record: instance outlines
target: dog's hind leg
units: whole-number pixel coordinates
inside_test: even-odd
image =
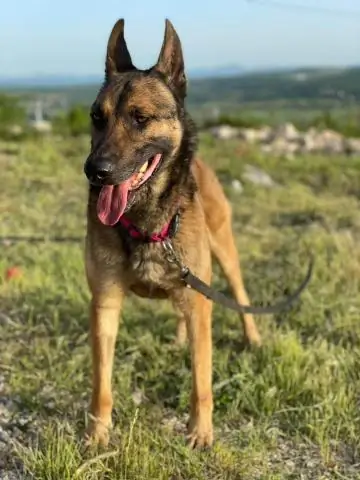
[[[229,283],[235,298],[240,304],[249,305],[249,299],[243,282],[239,260],[239,256],[236,247],[232,227],[232,218],[231,207],[225,195],[221,185],[215,174],[207,165],[200,161],[194,166],[194,173],[195,173],[202,200],[210,241],[211,249]],[[261,345],[261,340],[253,316],[249,314],[245,314],[242,318],[244,332],[246,340],[251,344],[256,345]]]
[[[176,335],[175,344],[181,347],[185,346],[188,337],[187,330],[186,319],[184,314],[181,308],[180,309],[176,303],[177,302],[172,302],[173,306],[177,319],[177,331]]]
[[[230,217],[225,213],[223,222],[219,228],[215,231],[210,231],[210,241],[211,249],[229,283],[236,300],[243,305],[249,305],[250,303],[243,281],[240,267],[239,258],[234,239],[232,230]],[[261,344],[261,338],[252,315],[250,314],[243,314],[242,320],[245,338],[250,344],[260,346]]]

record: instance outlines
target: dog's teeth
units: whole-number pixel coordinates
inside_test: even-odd
[[[146,164],[145,162],[139,171],[140,173],[144,173],[147,169],[148,167],[148,162],[146,162]]]

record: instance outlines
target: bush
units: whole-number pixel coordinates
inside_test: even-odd
[[[322,112],[322,114],[315,118],[311,124],[313,126],[320,129],[330,129],[338,132],[342,134],[347,137],[360,137],[360,113],[346,116],[346,119],[337,119],[328,111]]]
[[[233,127],[244,128],[257,128],[263,125],[263,123],[260,119],[249,116],[245,117],[238,115],[221,115],[215,119],[208,119],[203,122],[203,128],[209,128],[213,126],[224,125],[228,125]]]
[[[20,104],[19,98],[13,96],[9,96],[2,94],[0,97],[0,134],[2,137],[6,137],[10,135],[10,129],[15,125],[22,127],[25,125],[26,119],[26,112],[24,108]]]
[[[65,135],[77,136],[89,133],[90,129],[89,114],[88,108],[81,106],[75,106],[66,113],[53,119],[53,128],[55,132]]]

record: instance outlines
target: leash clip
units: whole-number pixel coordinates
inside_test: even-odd
[[[165,257],[168,262],[177,265],[180,269],[181,273],[181,277],[183,278],[188,274],[189,270],[189,268],[183,264],[176,253],[170,240],[171,239],[165,239],[162,243],[162,245],[166,253]]]

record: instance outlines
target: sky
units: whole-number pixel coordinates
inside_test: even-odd
[[[360,0],[150,0],[2,0],[0,23],[0,76],[13,77],[27,77],[37,75],[103,75],[105,48],[111,28],[118,18],[125,18],[125,37],[135,65],[139,68],[147,68],[155,63],[162,43],[166,17],[172,21],[181,39],[187,69],[235,64],[249,68],[287,67],[298,66],[342,66],[360,64]],[[317,6],[320,11],[280,7],[279,3],[290,5]],[[356,12],[349,15],[337,13],[326,13],[320,8]]]

